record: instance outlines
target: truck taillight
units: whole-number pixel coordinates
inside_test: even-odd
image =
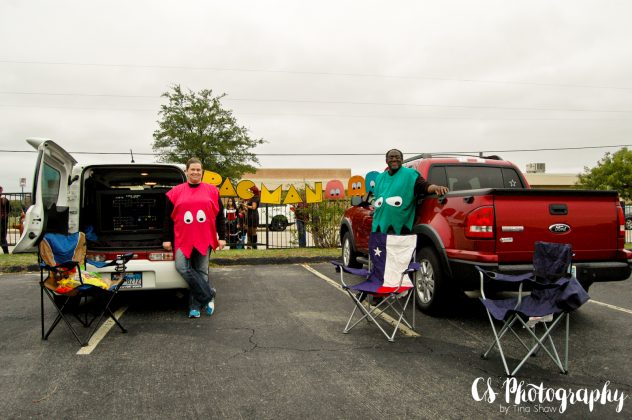
[[[479,207],[466,216],[465,233],[465,237],[473,239],[494,239],[494,208],[491,206]]]
[[[172,252],[153,252],[148,254],[148,260],[153,261],[171,261],[174,259],[173,254]]]
[[[625,237],[626,230],[625,227],[625,215],[622,207],[618,206],[617,205],[618,221],[619,228],[618,231],[618,237]]]

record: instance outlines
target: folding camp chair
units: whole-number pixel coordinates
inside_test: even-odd
[[[346,267],[340,262],[332,261],[340,275],[340,279],[342,287],[354,302],[354,308],[343,331],[347,333],[364,319],[378,327],[388,340],[392,342],[402,322],[410,328],[414,328],[414,310],[413,306],[413,326],[409,323],[405,316],[405,312],[413,294],[413,284],[409,276],[420,268],[419,264],[413,261],[416,247],[417,235],[387,235],[383,233],[371,233],[369,240],[369,269],[357,269]],[[387,330],[386,321],[379,319],[389,309],[395,316],[394,328],[390,334]],[[345,282],[344,273],[360,276],[365,280],[355,285],[351,285]],[[370,305],[365,299],[369,296],[382,299],[374,306]],[[352,323],[356,310],[360,311],[360,318]]]
[[[479,267],[481,290],[481,300],[486,309],[495,338],[481,357],[486,358],[494,347],[498,348],[507,376],[514,376],[530,357],[541,348],[564,374],[568,372],[568,353],[570,328],[569,313],[579,307],[588,300],[589,296],[577,280],[571,275],[572,247],[568,244],[536,242],[533,257],[533,272],[519,275],[509,275],[488,271]],[[501,340],[509,331],[527,351],[525,355],[510,373],[505,354],[505,349]],[[506,299],[490,299],[485,294],[484,285],[497,282],[519,284],[518,297]],[[564,362],[562,363],[552,336],[555,329],[562,323],[566,324],[563,340]],[[520,331],[515,327],[522,327],[528,339],[526,343],[520,335]],[[529,295],[523,296],[523,285],[527,285],[531,290]],[[503,323],[501,329],[497,330],[494,319]],[[543,330],[539,335],[536,330],[537,324],[542,324]]]
[[[86,240],[82,232],[67,235],[52,233],[46,233],[39,245],[38,257],[40,269],[41,315],[42,340],[46,340],[62,319],[71,332],[82,346],[86,346],[105,315],[109,316],[124,333],[127,331],[116,318],[109,307],[113,299],[125,281],[126,263],[132,258],[134,254],[127,254],[108,262],[98,262],[85,259],[86,251]],[[115,271],[119,273],[118,281],[103,278],[97,273],[91,273],[84,270],[82,266],[86,261],[97,267],[114,266]],[[57,311],[57,316],[45,332],[45,314],[44,295],[48,296]],[[85,328],[91,328],[82,340],[67,314],[69,313]],[[87,304],[89,297],[91,305]]]

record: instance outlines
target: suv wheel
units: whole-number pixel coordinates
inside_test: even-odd
[[[270,230],[273,231],[283,231],[287,228],[288,222],[285,216],[281,215],[277,215],[272,218],[270,225]]]
[[[357,255],[353,247],[351,240],[351,232],[346,232],[343,237],[342,246],[342,259],[344,266],[352,268],[361,268],[362,264],[357,261]]]
[[[437,314],[443,307],[444,302],[447,298],[448,292],[444,273],[440,266],[438,258],[431,247],[424,247],[419,250],[417,254],[417,260],[421,266],[420,270],[415,273],[415,297],[418,305],[422,312],[429,314]]]

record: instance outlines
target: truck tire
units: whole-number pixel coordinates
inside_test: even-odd
[[[417,261],[421,266],[420,270],[415,273],[415,282],[414,280],[416,302],[421,311],[430,315],[435,315],[441,312],[445,308],[445,304],[449,297],[449,288],[447,284],[446,276],[439,263],[439,260],[434,250],[430,247],[423,247],[417,251]]]
[[[361,268],[362,264],[357,261],[357,254],[353,248],[353,245],[351,239],[351,232],[346,232],[343,237],[342,246],[342,259],[344,267],[355,268]]]
[[[270,230],[273,231],[283,231],[287,228],[288,222],[286,217],[282,215],[277,215],[272,218],[270,225]]]

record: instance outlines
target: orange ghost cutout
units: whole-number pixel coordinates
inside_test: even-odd
[[[341,199],[345,197],[345,191],[343,183],[339,180],[331,180],[326,184],[325,191],[325,199]]]
[[[347,192],[349,196],[362,196],[366,193],[364,177],[357,175],[349,178],[348,183],[348,187]]]

